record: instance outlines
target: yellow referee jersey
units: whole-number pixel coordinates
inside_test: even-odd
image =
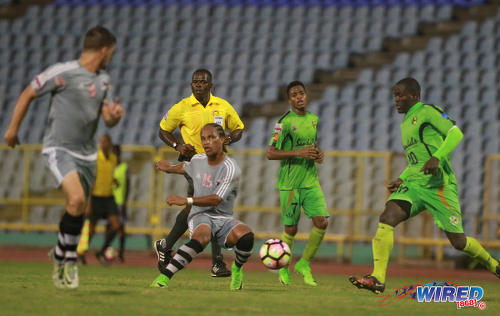
[[[93,190],[92,195],[100,197],[113,197],[113,187],[114,169],[117,164],[117,159],[116,155],[111,152],[107,158],[99,148],[97,160],[96,181]]]
[[[161,129],[171,133],[179,126],[182,137],[185,143],[193,145],[197,153],[205,153],[201,143],[200,131],[203,126],[209,123],[216,123],[220,125],[225,129],[229,129],[231,132],[238,129],[243,129],[244,125],[236,112],[230,103],[223,99],[214,96],[210,93],[210,98],[208,103],[205,108],[191,93],[191,96],[182,100],[171,108],[163,118],[160,124]]]

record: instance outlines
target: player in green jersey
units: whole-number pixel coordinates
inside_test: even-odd
[[[481,262],[491,272],[500,278],[500,267],[498,262],[481,246],[477,240],[464,234],[456,179],[450,164],[451,153],[463,138],[462,132],[441,108],[420,102],[420,85],[414,78],[406,78],[399,81],[393,88],[393,93],[397,111],[405,115],[401,124],[402,142],[407,158],[408,166],[399,177],[388,185],[388,189],[391,193],[386,204],[384,211],[380,217],[378,229],[372,243],[374,263],[373,272],[369,275],[359,278],[353,276],[349,278],[352,284],[361,289],[367,289],[377,294],[384,292],[386,271],[393,244],[394,226],[426,210],[430,212],[437,226],[443,230],[454,248]]]
[[[318,117],[307,111],[308,99],[304,84],[298,81],[292,81],[287,88],[288,100],[291,106],[291,110],[281,117],[276,124],[267,152],[267,159],[272,160],[281,160],[277,186],[280,192],[280,198],[284,231],[281,238],[292,249],[302,207],[306,216],[312,219],[314,226],[310,234],[308,243],[300,260],[296,264],[293,270],[303,276],[306,284],[313,286],[317,285],[311,273],[309,263],[316,253],[323,238],[328,224],[328,215],[324,195],[319,183],[316,163],[323,163],[325,153],[316,147]],[[287,285],[291,283],[289,268],[287,267],[279,270],[279,279],[281,283]]]

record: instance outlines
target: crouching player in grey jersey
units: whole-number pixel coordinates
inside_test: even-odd
[[[173,195],[168,196],[166,201],[170,205],[176,205],[180,206],[193,205],[188,218],[188,226],[191,238],[188,243],[180,247],[175,255],[168,264],[161,264],[162,260],[157,250],[159,262],[158,267],[161,273],[152,283],[150,287],[167,287],[169,282],[175,273],[185,267],[195,256],[203,251],[213,236],[221,247],[230,248],[234,247],[236,256],[232,266],[230,290],[241,290],[243,281],[242,266],[250,257],[254,241],[254,235],[250,228],[240,221],[233,218],[233,208],[238,189],[241,172],[235,161],[225,155],[224,141],[226,137],[223,128],[215,123],[208,123],[201,129],[201,142],[206,154],[198,154],[192,157],[191,161],[173,165],[164,159],[156,164],[156,169],[168,173],[185,174],[193,180],[194,188],[194,194],[192,198]]]

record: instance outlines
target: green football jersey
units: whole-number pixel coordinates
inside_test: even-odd
[[[434,105],[429,105],[419,102],[412,106],[406,114],[401,124],[402,144],[405,151],[408,163],[407,171],[405,171],[405,181],[410,181],[418,184],[424,187],[431,188],[440,187],[447,184],[453,183],[457,183],[450,162],[451,154],[445,157],[440,160],[438,173],[435,175],[427,175],[420,171],[423,166],[439,148],[445,139],[447,134],[455,125],[455,124],[442,109]]]
[[[318,117],[307,111],[305,115],[298,115],[291,110],[279,119],[274,128],[274,132],[269,144],[279,150],[295,150],[312,145],[316,147]],[[295,157],[286,159],[280,161],[280,167],[278,177],[277,188],[281,190],[288,190],[302,188],[307,188],[319,185],[318,175],[316,166],[313,160],[300,157]]]

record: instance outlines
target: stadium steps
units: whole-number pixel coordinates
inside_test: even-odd
[[[27,10],[30,5],[42,5],[47,4],[55,0],[20,0],[16,2],[18,3],[12,4],[0,5],[0,19],[13,19],[21,17],[25,15]]]
[[[310,100],[320,99],[327,88],[332,86],[336,86],[341,89],[347,84],[356,80],[361,72],[365,69],[370,68],[377,69],[392,62],[399,52],[407,52],[411,53],[427,47],[429,40],[433,37],[439,36],[445,39],[454,34],[459,34],[466,22],[473,21],[481,22],[490,17],[494,17],[500,7],[500,0],[490,0],[483,4],[477,5],[470,8],[465,8],[453,7],[452,20],[435,23],[425,22],[421,22],[418,26],[419,31],[417,35],[408,36],[400,39],[388,38],[384,39],[383,47],[382,51],[374,52],[363,55],[354,53],[349,56],[349,66],[345,68],[329,71],[316,70],[314,78],[314,83],[308,85],[309,96]],[[288,109],[285,87],[281,87],[279,94],[279,100],[260,106],[244,106],[242,116],[246,122],[250,122],[253,117],[272,117],[280,115]]]

